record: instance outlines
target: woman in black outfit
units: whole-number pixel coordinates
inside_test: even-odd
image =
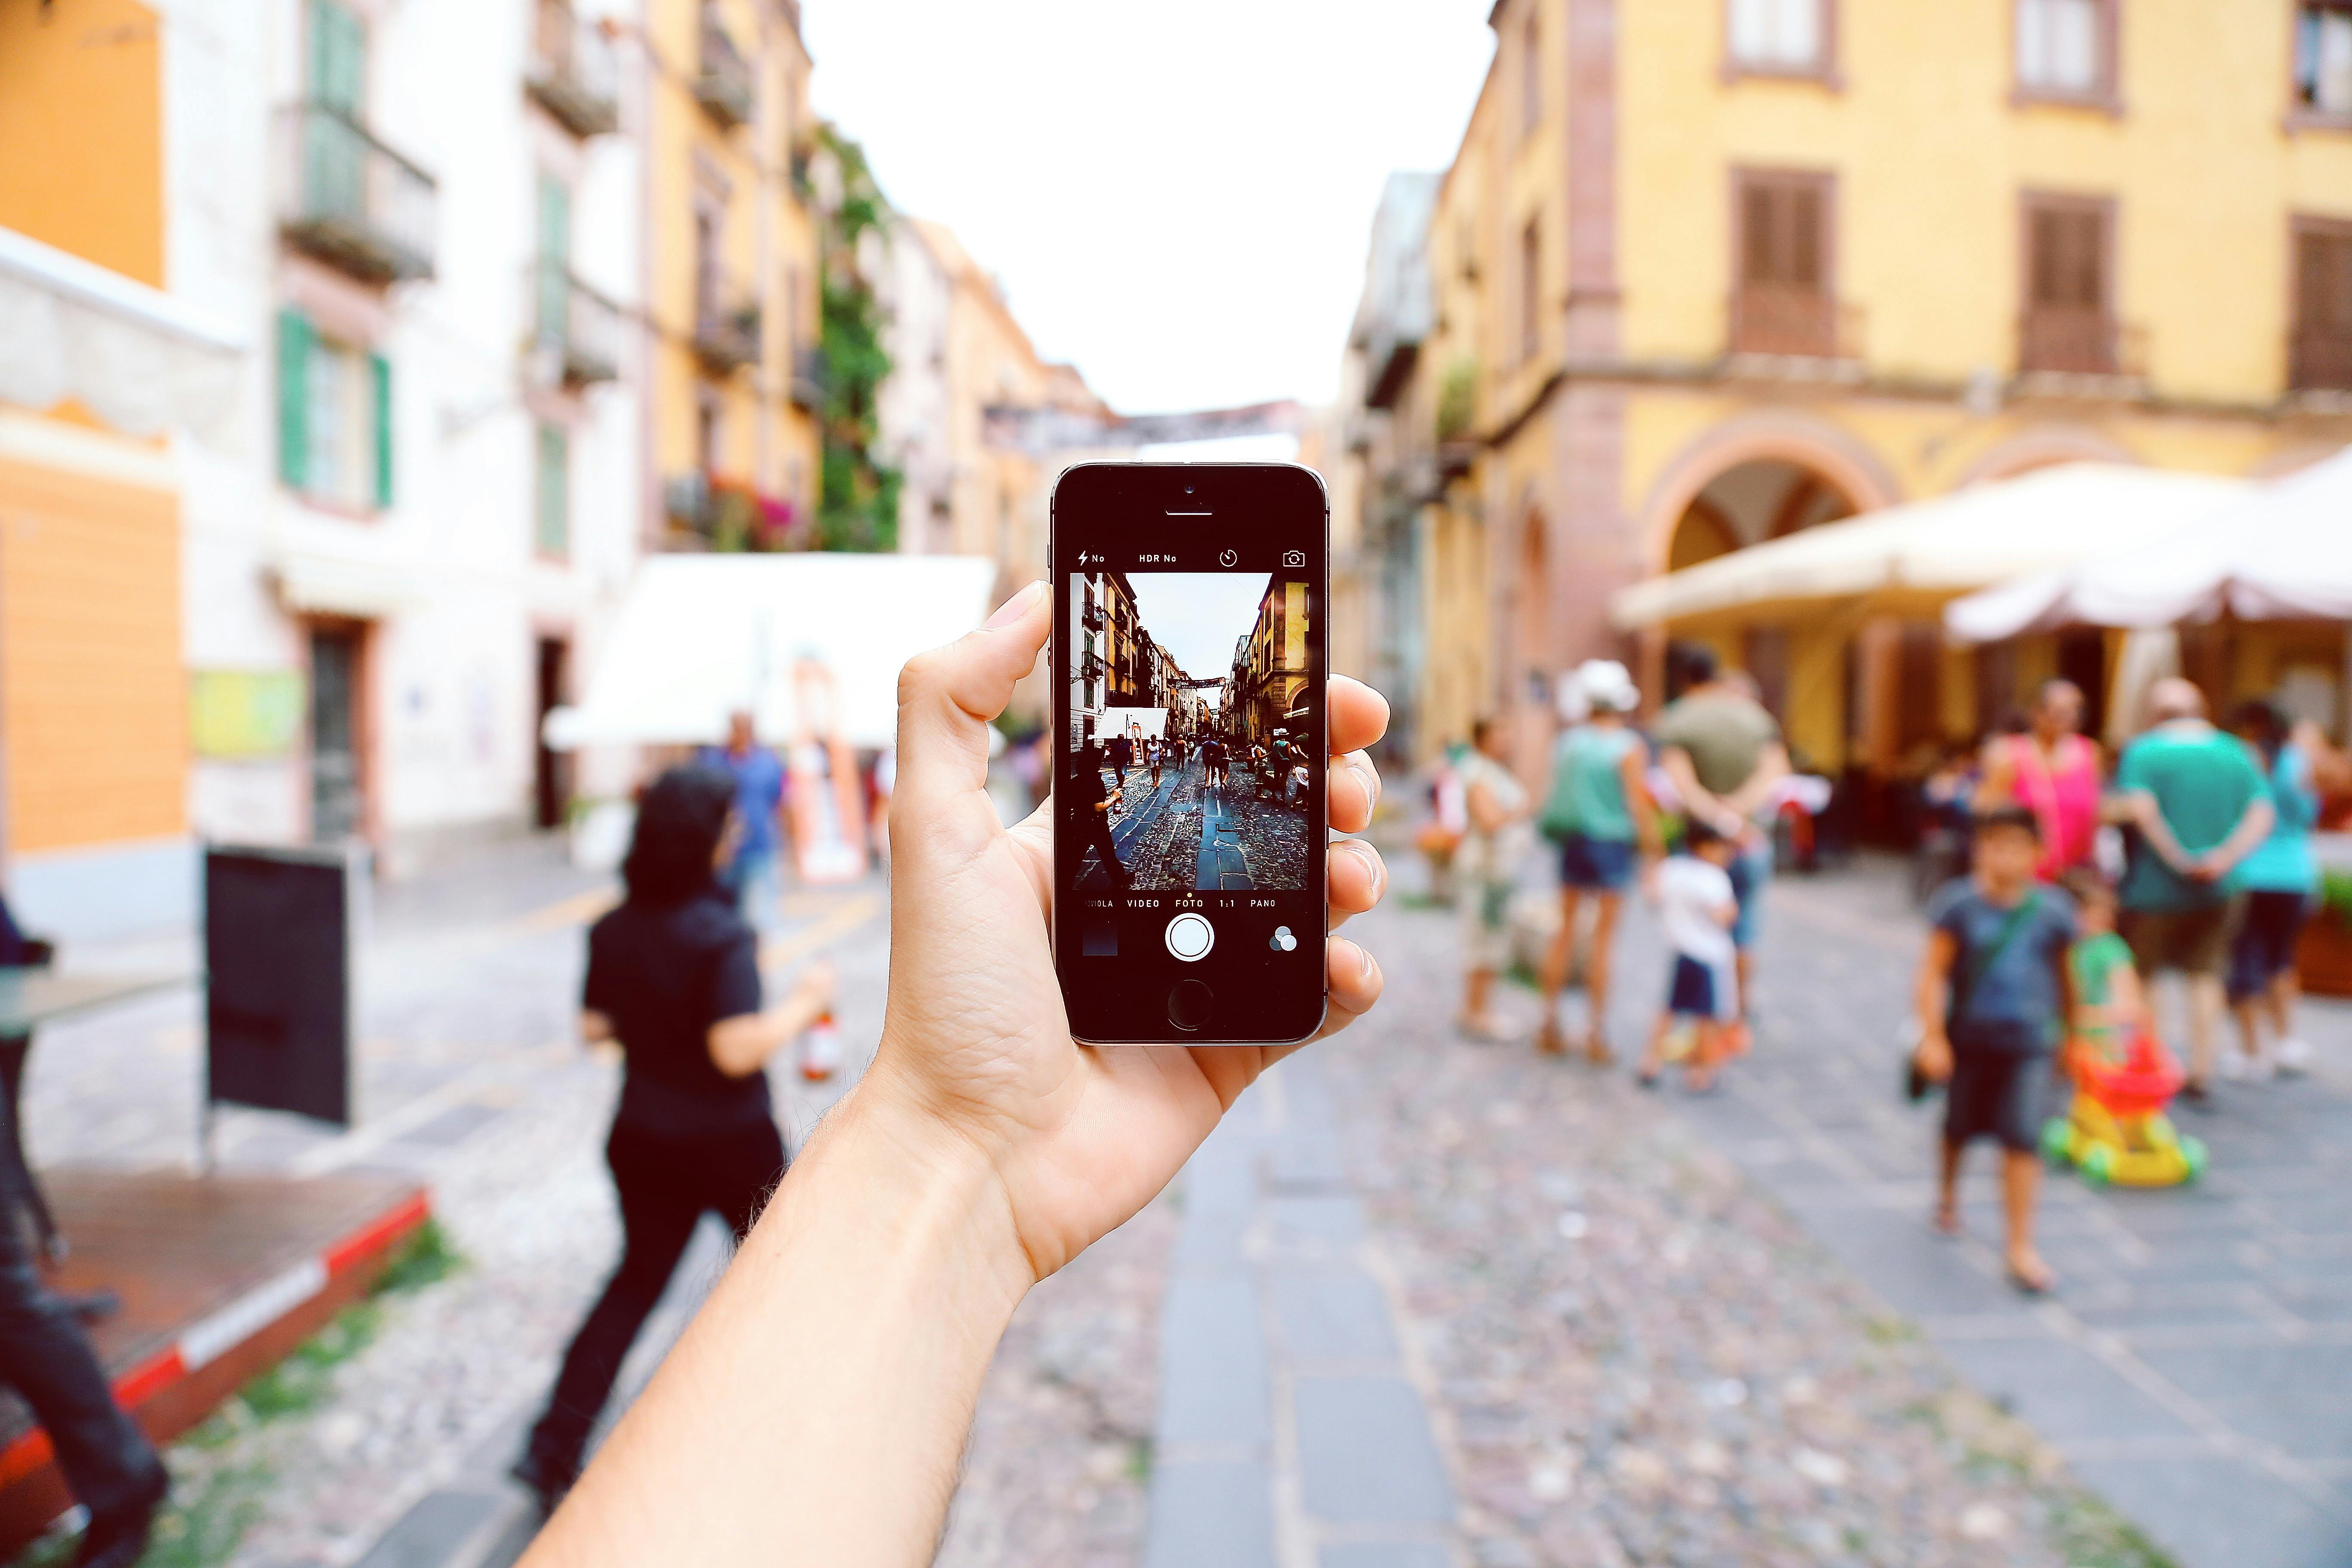
[[[740,827],[732,818],[734,783],[725,772],[689,765],[666,771],[644,795],[624,872],[625,900],[591,929],[581,1024],[585,1040],[619,1042],[627,1068],[606,1152],[625,1227],[625,1251],[617,1268],[572,1341],[547,1405],[514,1472],[550,1510],[577,1478],[588,1439],[633,1340],[661,1295],[703,1212],[720,1214],[738,1237],[747,1231],[787,1163],[763,1070],[768,1057],[797,1037],[831,1002],[832,971],[821,965],[803,975],[786,1001],[763,1012],[756,934],[716,878]]]

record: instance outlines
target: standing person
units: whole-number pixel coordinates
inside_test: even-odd
[[[1564,1054],[1569,1047],[1559,1017],[1582,903],[1590,896],[1595,915],[1585,972],[1587,1028],[1583,1049],[1595,1065],[1612,1059],[1605,1034],[1614,936],[1625,890],[1634,877],[1637,857],[1654,860],[1663,851],[1657,815],[1646,784],[1647,748],[1628,722],[1641,697],[1623,664],[1594,659],[1579,668],[1572,679],[1588,716],[1562,733],[1554,754],[1551,790],[1541,818],[1541,830],[1559,846],[1561,923],[1548,951],[1541,978],[1545,1011],[1537,1047],[1547,1054]]]
[[[1107,754],[1109,764],[1117,771],[1118,786],[1124,788],[1127,770],[1132,760],[1133,752],[1132,742],[1124,732],[1116,732],[1107,747]]]
[[[2269,784],[2277,818],[2268,836],[2238,867],[2237,879],[2247,902],[2231,950],[2226,988],[2242,1041],[2236,1069],[2247,1078],[2264,1079],[2274,1070],[2299,1072],[2308,1064],[2311,1047],[2294,1035],[2294,1015],[2299,991],[2295,969],[2296,946],[2319,889],[2319,868],[2309,840],[2319,814],[2319,773],[2342,773],[2341,763],[2316,727],[2307,722],[2290,728],[2284,713],[2266,700],[2242,704],[2232,716],[2231,731],[2253,748]],[[2260,1023],[2266,1017],[2276,1039],[2276,1060],[2264,1057]]]
[[[732,856],[720,873],[722,883],[736,895],[741,913],[757,929],[765,932],[781,922],[781,857],[783,841],[782,813],[785,792],[785,770],[775,752],[756,741],[752,714],[740,709],[730,715],[726,745],[702,748],[695,758],[699,764],[725,771],[734,782],[734,808],[740,826]]]
[[[1720,673],[1713,652],[1701,646],[1684,650],[1685,669],[1693,685],[1661,714],[1655,731],[1660,763],[1686,812],[1733,841],[1738,850],[1729,868],[1740,913],[1733,932],[1737,956],[1738,1023],[1733,1027],[1734,1048],[1744,1048],[1753,1004],[1753,949],[1759,934],[1764,890],[1772,872],[1772,841],[1755,823],[1772,790],[1791,770],[1778,722],[1739,682]]]
[[[1204,789],[1214,789],[1223,785],[1225,769],[1225,747],[1220,736],[1213,731],[1204,740],[1202,746],[1202,758],[1204,774]]]
[[[1666,1004],[1659,1016],[1636,1073],[1643,1088],[1654,1088],[1664,1069],[1669,1039],[1680,1027],[1693,1031],[1686,1068],[1688,1086],[1696,1093],[1711,1089],[1717,1067],[1727,1052],[1727,1031],[1734,1016],[1735,951],[1730,932],[1738,919],[1737,900],[1727,868],[1737,852],[1734,843],[1696,818],[1686,829],[1681,852],[1660,866],[1656,879],[1662,923],[1675,956]]]
[[[1469,1038],[1493,1043],[1507,1042],[1513,1032],[1492,1012],[1493,982],[1510,958],[1509,906],[1524,855],[1523,826],[1531,808],[1528,791],[1505,764],[1508,739],[1497,720],[1481,717],[1473,726],[1473,748],[1460,767],[1469,825],[1459,857],[1465,880],[1464,925],[1465,987],[1459,1030]]]
[[[591,929],[579,1028],[586,1041],[617,1041],[627,1066],[605,1153],[618,1197],[625,1240],[621,1261],[572,1342],[551,1394],[514,1473],[550,1511],[578,1477],[587,1442],[629,1348],[661,1295],[703,1212],[717,1212],[740,1237],[783,1172],[786,1160],[763,1069],[768,1059],[827,1011],[834,985],[830,968],[813,967],[782,1003],[763,1010],[756,934],[715,879],[740,827],[732,809],[738,786],[725,773],[698,765],[669,769],[645,794],[623,872],[625,898]]]
[[[1125,889],[1131,880],[1119,858],[1111,832],[1112,821],[1124,793],[1121,787],[1108,785],[1103,773],[1107,762],[1102,752],[1091,739],[1082,747],[1072,779],[1073,797],[1080,813],[1081,837],[1077,849],[1079,876],[1083,875],[1085,852],[1093,848],[1105,874],[1114,887]]]
[[[1921,1079],[1948,1085],[1935,1224],[1948,1235],[1961,1228],[1956,1187],[1966,1148],[1979,1138],[1994,1138],[2001,1146],[2005,1268],[2013,1286],[2031,1296],[2047,1292],[2055,1279],[2035,1247],[2034,1226],[2042,1163],[2038,1147],[2063,1025],[2074,1012],[2068,956],[2076,934],[2075,907],[2066,893],[2035,879],[2043,851],[2038,817],[2022,806],[2008,805],[1979,816],[1974,838],[1971,876],[1940,889],[1928,906],[1931,929],[1915,996],[1920,1037],[1914,1061]]]
[[[2225,994],[2221,973],[2242,906],[2232,875],[2270,833],[2277,816],[2268,784],[2247,746],[2207,722],[2203,694],[2185,679],[2168,678],[2155,683],[2148,699],[2155,724],[2125,749],[2105,813],[2137,828],[2140,839],[2121,884],[2119,929],[2147,980],[2169,969],[2186,979],[2190,1067],[2182,1097],[2191,1105],[2207,1104]]]
[[[2082,690],[2071,681],[2054,679],[2042,684],[2030,715],[2030,726],[2022,732],[1998,736],[1986,745],[1975,804],[1979,810],[2013,803],[2032,811],[2041,824],[2042,856],[2036,876],[2053,882],[2070,868],[2091,864],[2099,820],[2103,764],[2099,745],[2080,732],[2085,705]]]
[[[1157,736],[1147,741],[1147,748],[1151,788],[1156,790],[1160,784],[1163,755],[1162,742]]]

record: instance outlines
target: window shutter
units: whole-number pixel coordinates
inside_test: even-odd
[[[295,490],[306,489],[309,478],[309,373],[313,334],[308,320],[296,310],[283,309],[278,318],[278,471],[281,481]]]
[[[362,23],[355,14],[336,0],[314,0],[310,7],[310,86],[312,98],[322,105],[355,121],[360,115],[364,79],[365,36]]]
[[[1752,183],[1743,191],[1743,281],[1755,286],[1773,282],[1776,272],[1773,231],[1777,218],[1775,193],[1770,187]]]
[[[394,500],[394,458],[391,368],[388,360],[380,353],[370,353],[369,360],[373,395],[374,481],[374,499],[377,508],[390,508]]]
[[[1785,281],[1792,288],[1808,292],[1820,292],[1822,281],[1821,230],[1822,205],[1818,191],[1796,186],[1787,191],[1784,200],[1787,212],[1790,238]]]

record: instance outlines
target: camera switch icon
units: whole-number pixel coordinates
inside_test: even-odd
[[[1303,569],[1305,565],[1305,556],[1302,551],[1289,551],[1285,553],[1283,564],[1286,568]]]

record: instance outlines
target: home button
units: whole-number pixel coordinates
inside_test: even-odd
[[[1168,999],[1168,1019],[1173,1026],[1188,1033],[1198,1032],[1206,1026],[1213,1011],[1214,1000],[1213,990],[1198,979],[1179,982],[1171,990]]]

